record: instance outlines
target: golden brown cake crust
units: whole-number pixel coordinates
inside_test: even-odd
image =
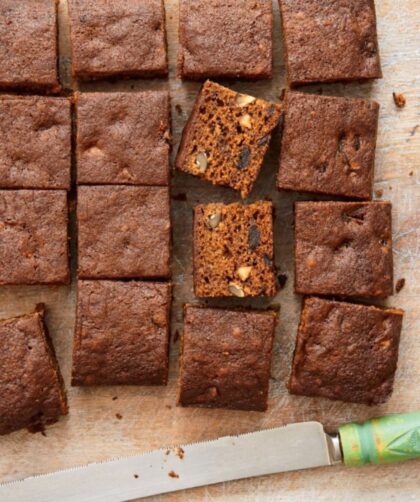
[[[79,186],[77,215],[78,225],[78,278],[110,279],[117,278],[166,278],[170,276],[171,231],[170,218],[169,191],[167,187],[111,186]]]
[[[142,77],[167,76],[168,70],[166,43],[165,12],[163,0],[68,0],[69,7],[71,30],[72,58],[72,66],[74,77],[87,80],[114,77]]]
[[[76,94],[77,112],[77,179],[79,184],[116,184],[139,185],[169,185],[170,123],[170,104],[169,93],[165,91],[144,91],[146,92],[80,93]]]
[[[277,293],[274,262],[273,223],[273,206],[271,202],[261,201],[250,205],[213,203],[195,206],[194,211],[193,258],[194,262],[194,290],[197,297],[248,296],[273,296]]]
[[[43,306],[39,305],[37,311],[31,314],[0,321],[0,435],[9,433],[26,427],[33,432],[41,431],[44,426],[56,422],[60,416],[68,413],[66,398],[61,376],[57,363],[53,347],[50,341],[43,321],[44,311]]]
[[[271,139],[271,134],[280,119],[281,105],[241,94],[207,80],[196,99],[194,108],[184,129],[176,160],[176,167],[180,170],[200,177],[216,185],[228,186],[240,192],[243,198],[248,196],[258,175]]]
[[[282,29],[288,82],[290,86],[321,82],[362,80],[382,77],[376,29],[376,18],[374,0],[279,0],[282,22]]]
[[[385,402],[392,392],[395,371],[397,367],[398,351],[403,314],[403,310],[331,301],[313,297],[305,300],[299,327],[290,380],[288,386],[290,393],[323,397],[350,402],[369,404],[377,404]]]
[[[264,311],[252,310],[242,311],[195,307],[187,305],[184,311],[184,329],[182,341],[182,353],[180,363],[179,392],[179,404],[183,406],[194,406],[212,408],[222,408],[263,411],[267,410],[267,403],[273,343],[277,313],[271,310]]]
[[[77,304],[77,318],[75,332],[73,359],[72,385],[118,385],[122,384],[141,385],[163,385],[167,383],[168,373],[169,327],[170,323],[171,287],[169,283],[105,281],[78,281]]]
[[[178,57],[178,72],[183,79],[201,80],[208,77],[258,79],[267,79],[272,77],[273,19],[272,0],[180,0],[179,40],[180,46]]]
[[[295,292],[302,294],[336,295],[360,297],[386,297],[393,293],[393,270],[391,212],[391,202],[380,202],[299,202],[295,203]]]
[[[287,92],[285,98],[284,124],[282,138],[280,163],[277,181],[278,188],[282,189],[335,195],[361,199],[370,199],[372,194],[374,163],[379,107],[376,102],[363,99],[313,95],[305,93]]]
[[[68,217],[67,194],[64,190],[0,190],[0,284],[66,284],[70,281],[68,249]]]
[[[71,150],[71,127],[70,104],[68,98],[58,98],[35,96],[1,96],[0,101],[0,188],[64,189],[70,190]]]

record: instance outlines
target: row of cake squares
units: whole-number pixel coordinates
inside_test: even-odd
[[[392,392],[398,357],[398,350],[403,312],[398,309],[353,304],[312,297],[304,300],[288,389],[290,393],[368,404],[378,404],[387,400]],[[169,328],[171,289],[169,284],[133,281],[128,282],[95,280],[78,282],[77,318],[73,354],[72,385],[166,385],[168,378]],[[274,336],[277,317],[276,310],[235,310],[186,305],[184,309],[184,326],[179,367],[178,405],[261,411],[267,410]],[[44,308],[41,304],[33,314],[0,321],[0,436],[25,427],[34,432],[55,421],[68,412],[65,387],[44,320]]]
[[[299,0],[279,0],[289,85],[342,80],[362,80],[381,77],[381,71],[376,30],[375,6],[373,0],[341,0],[337,1]],[[165,12],[163,0],[128,0],[124,2],[104,0],[68,0],[73,74],[80,79],[165,76],[168,72]],[[273,60],[273,11],[272,0],[238,0],[231,2],[216,0],[179,0],[179,37],[178,74],[185,79],[201,79],[209,77],[222,77],[256,79],[272,78]],[[2,64],[0,71],[0,86],[4,88],[23,87],[57,91],[60,87],[57,69],[58,45],[57,0],[28,0],[22,2],[3,0],[0,4],[0,57]]]
[[[321,193],[365,200],[371,198],[379,106],[375,102],[363,99],[322,96],[288,91],[281,105],[236,92],[209,81],[202,87],[184,131],[176,162],[178,169],[198,176],[219,185],[226,185],[237,190],[245,197],[250,193],[259,172],[273,132],[279,121],[284,125],[277,186],[281,189]],[[75,97],[77,120],[77,181],[81,184],[121,184],[163,186],[169,184],[170,122],[170,99],[167,91],[144,91],[146,92],[77,93]],[[0,188],[70,189],[71,133],[70,103],[68,99],[36,96],[6,96],[0,96],[0,138],[5,147],[0,151]]]

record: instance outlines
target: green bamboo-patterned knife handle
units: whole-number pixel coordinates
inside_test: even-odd
[[[369,463],[378,464],[391,463],[406,460],[420,458],[420,411],[411,413],[391,415],[372,419],[362,423],[349,423],[339,428],[339,434],[341,442],[344,464],[350,466],[361,466]]]

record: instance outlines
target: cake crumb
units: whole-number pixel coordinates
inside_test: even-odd
[[[375,191],[375,195],[377,198],[381,198],[383,195],[383,189],[378,189],[376,190]]]
[[[183,457],[184,459],[185,453],[182,447],[177,447],[176,450],[176,454],[182,461]]]
[[[119,413],[116,413],[115,415],[118,420],[120,420],[124,417]]]
[[[396,293],[398,293],[404,288],[405,284],[405,278],[400,278],[397,282],[395,287]]]
[[[137,479],[139,478],[138,474],[134,474],[134,478]]]
[[[409,174],[409,176],[413,176],[414,172],[413,174],[413,171],[410,171]]]
[[[396,93],[394,92],[392,93],[395,105],[399,108],[403,108],[406,104],[406,100],[405,96],[401,93]]]
[[[168,474],[169,477],[174,478],[179,478],[179,476],[176,472],[175,473],[172,469]]]

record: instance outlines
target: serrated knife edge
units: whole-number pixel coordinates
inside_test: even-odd
[[[169,447],[121,458],[80,466],[0,484],[0,501],[5,502],[46,502],[59,500],[64,502],[116,502],[226,481],[290,470],[330,465],[334,463],[328,441],[328,436],[319,422],[304,422],[287,426],[238,435],[224,437],[214,440]]]

